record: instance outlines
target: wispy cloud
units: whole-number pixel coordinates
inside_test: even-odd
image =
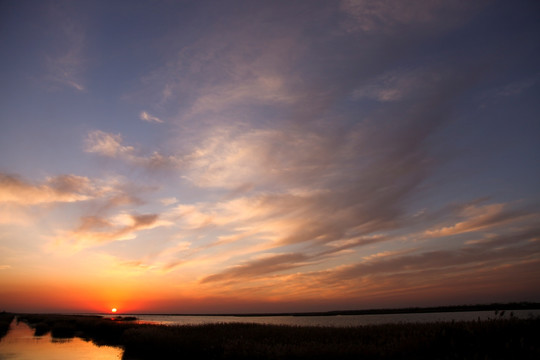
[[[346,23],[348,31],[383,32],[392,32],[404,26],[410,26],[435,25],[438,27],[445,27],[452,25],[459,24],[470,10],[478,8],[481,2],[474,4],[468,1],[456,0],[447,1],[441,0],[428,1],[424,0],[416,0],[404,2],[397,0],[343,0],[341,3],[341,9],[351,17]]]
[[[536,73],[524,79],[517,80],[507,84],[490,89],[480,96],[481,107],[485,107],[489,104],[492,104],[498,102],[502,99],[506,98],[510,98],[522,95],[539,83],[540,79],[540,74]]]
[[[312,255],[290,253],[268,256],[234,266],[201,279],[201,285],[211,284],[215,287],[218,282],[225,294],[257,294],[261,296],[296,296],[307,298],[315,296],[334,298],[387,298],[396,296],[402,299],[408,294],[413,295],[419,292],[433,295],[433,289],[439,289],[444,292],[452,289],[455,296],[464,296],[476,286],[484,285],[499,281],[510,288],[514,288],[511,274],[520,273],[525,268],[531,270],[539,266],[540,244],[539,240],[540,229],[530,222],[526,227],[511,232],[505,235],[492,236],[489,240],[474,244],[447,248],[443,250],[428,250],[424,247],[408,248],[397,251],[385,251],[366,256],[355,263],[343,263],[343,259],[351,259],[343,255],[335,259]],[[308,267],[313,264],[320,269],[313,270]]]
[[[158,227],[171,225],[166,221],[160,220],[158,214],[144,214],[142,215],[134,214],[121,213],[110,218],[105,218],[98,216],[86,216],[81,218],[79,226],[75,229],[70,231],[61,231],[52,240],[50,246],[52,249],[64,246],[69,246],[79,250],[89,247],[97,246],[116,241],[121,241],[134,239],[139,231],[152,229]]]
[[[437,73],[437,71],[425,69],[416,69],[414,70],[395,70],[381,75],[372,80],[368,81],[355,90],[352,95],[354,99],[360,99],[364,98],[373,99],[382,102],[390,102],[397,101],[416,96],[417,94],[422,93],[434,85],[432,84],[443,77]]]
[[[229,83],[207,89],[204,92],[195,102],[192,109],[191,115],[210,112],[217,112],[222,111],[236,105],[244,105],[248,102],[257,104],[278,103],[292,103],[294,98],[285,87],[285,80],[277,76],[267,76],[260,75],[256,76],[250,76],[246,79],[239,79]]]
[[[458,234],[483,230],[488,228],[493,229],[500,226],[518,222],[539,215],[519,209],[514,209],[510,208],[504,204],[491,204],[478,207],[479,206],[472,205],[462,208],[458,216],[462,218],[455,223],[447,226],[441,226],[434,229],[430,229],[426,231],[426,235],[435,237],[455,235]]]
[[[88,133],[85,143],[85,151],[89,153],[94,153],[102,156],[121,160],[133,165],[137,165],[150,170],[178,168],[182,164],[182,160],[173,155],[164,155],[156,151],[149,155],[140,155],[134,146],[123,145],[123,139],[121,134],[112,134],[100,130],[96,130]]]
[[[237,281],[246,278],[252,279],[259,276],[282,271],[301,266],[307,259],[303,254],[281,254],[267,257],[244,264],[238,265],[226,270],[219,274],[208,276],[201,280],[202,283],[232,280]]]
[[[61,86],[71,88],[81,92],[86,90],[84,75],[86,68],[88,62],[85,55],[86,41],[86,31],[82,23],[75,21],[72,14],[67,9],[52,5],[49,10],[53,15],[51,21],[55,23],[51,26],[57,34],[60,41],[53,45],[57,48],[48,50],[45,57],[47,72],[44,79],[53,87]]]
[[[413,273],[418,272],[423,273],[434,269],[449,272],[459,272],[465,266],[480,266],[488,269],[493,266],[497,266],[502,263],[510,264],[519,263],[528,259],[538,261],[538,255],[540,251],[540,247],[537,241],[529,241],[539,236],[539,229],[531,226],[528,230],[515,232],[511,235],[497,237],[488,242],[455,249],[427,251],[409,255],[399,255],[373,259],[354,265],[349,265],[330,271],[326,280],[330,282],[356,280],[378,274],[398,273],[401,277],[414,278]]]
[[[26,205],[61,202],[75,202],[87,200],[93,198],[96,192],[96,189],[89,178],[73,175],[64,175],[48,178],[43,184],[33,184],[26,181],[17,176],[5,174],[0,174],[0,203],[14,203]]]
[[[143,110],[140,114],[140,119],[144,121],[152,123],[152,122],[157,123],[164,123],[164,121],[157,117],[149,114],[148,112],[144,111]]]

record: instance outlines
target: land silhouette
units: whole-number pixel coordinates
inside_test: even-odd
[[[170,359],[404,359],[540,359],[540,316],[521,319],[514,317],[511,310],[538,308],[539,304],[521,303],[516,304],[496,304],[466,307],[467,309],[494,308],[492,318],[486,320],[374,325],[368,325],[344,328],[308,326],[266,325],[247,323],[219,323],[200,325],[178,325],[170,326],[139,323],[131,316],[108,317],[93,315],[17,314],[17,321],[24,321],[33,328],[36,337],[49,333],[55,339],[68,339],[76,336],[99,345],[117,346],[124,349],[123,360]],[[409,311],[424,312],[457,309],[462,311],[464,307],[384,309],[396,313]],[[2,328],[12,320],[15,315],[3,313],[0,317]]]

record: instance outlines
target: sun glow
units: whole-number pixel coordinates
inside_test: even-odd
[[[117,311],[117,309],[116,308],[112,308],[111,311],[112,313],[116,313]]]

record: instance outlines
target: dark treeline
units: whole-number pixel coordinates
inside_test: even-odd
[[[169,326],[141,324],[131,321],[122,321],[94,316],[58,315],[19,315],[19,319],[28,323],[38,335],[50,332],[53,337],[62,338],[80,337],[100,345],[121,346],[124,350],[123,360],[168,359],[259,359],[393,359],[540,359],[540,318],[519,319],[514,317],[498,317],[492,320],[429,323],[372,325],[344,328],[249,324],[241,323]]]
[[[255,316],[259,317],[268,316],[325,316],[348,315],[364,315],[387,314],[427,313],[442,312],[459,312],[482,311],[489,311],[534,310],[540,309],[540,303],[532,302],[515,302],[513,303],[499,303],[485,304],[463,305],[457,305],[426,307],[389,308],[364,309],[360,310],[340,310],[321,312],[292,312],[270,313],[220,313],[216,314],[212,313],[192,313],[188,314],[180,313],[149,313],[144,315],[167,315],[171,316],[176,315],[181,316],[185,315],[190,316],[226,316],[249,317]]]
[[[390,314],[424,313],[449,312],[461,312],[484,311],[501,311],[524,310],[533,310],[540,309],[540,303],[524,302],[518,303],[496,303],[488,304],[466,305],[445,306],[429,307],[390,308],[382,309],[353,310],[337,311],[333,311],[318,313],[317,312],[298,314],[292,314],[297,316],[301,315],[306,316],[314,315],[319,316],[350,315]]]
[[[249,317],[255,316],[259,317],[270,316],[325,316],[348,315],[364,315],[387,314],[425,313],[444,312],[490,311],[515,310],[536,310],[540,309],[540,303],[532,302],[516,302],[512,303],[499,303],[485,304],[440,306],[428,307],[387,308],[366,309],[356,310],[338,310],[322,312],[290,312],[268,313],[146,313],[143,315],[186,316],[226,316]],[[135,313],[131,315],[139,315]]]

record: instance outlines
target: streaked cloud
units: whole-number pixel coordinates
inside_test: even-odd
[[[59,41],[54,48],[47,49],[45,57],[45,63],[47,72],[44,78],[52,88],[60,87],[67,87],[81,92],[86,91],[85,80],[85,73],[88,63],[86,45],[86,30],[82,22],[76,20],[73,16],[74,9],[53,5],[49,5],[47,10],[52,16],[50,27],[53,35],[58,37]]]
[[[416,292],[436,288],[453,288],[456,296],[466,298],[466,291],[483,283],[499,280],[510,288],[513,280],[507,274],[523,271],[523,268],[533,269],[540,263],[539,228],[533,224],[529,224],[526,228],[513,231],[506,235],[493,236],[488,240],[481,243],[461,246],[439,250],[422,250],[422,248],[408,248],[398,251],[384,251],[364,257],[362,261],[355,264],[341,264],[340,257],[333,263],[317,255],[291,254],[282,254],[265,257],[229,268],[218,274],[214,274],[202,279],[202,284],[220,282],[225,286],[225,293],[256,293],[265,296],[284,296],[288,294],[301,297],[317,296],[333,298],[337,296],[356,297],[364,297],[368,294],[375,297],[380,297],[412,295]],[[310,264],[320,264],[321,270],[308,269]],[[471,274],[469,278],[465,281],[464,274]],[[471,287],[465,286],[464,282],[470,282]]]
[[[425,231],[427,236],[449,236],[469,232],[473,232],[489,228],[493,229],[500,226],[518,222],[522,220],[530,219],[532,217],[538,216],[538,214],[527,212],[520,209],[512,209],[504,204],[492,204],[488,205],[480,206],[471,205],[461,209],[459,216],[461,220],[451,225]]]
[[[538,241],[530,242],[530,240],[539,237],[538,228],[531,227],[530,230],[514,232],[511,236],[499,236],[486,243],[449,250],[438,250],[422,252],[416,254],[391,256],[380,259],[370,260],[354,265],[345,266],[330,272],[326,280],[331,282],[338,281],[347,281],[379,274],[397,273],[404,277],[410,277],[411,273],[429,271],[433,269],[444,271],[448,274],[455,272],[460,272],[468,267],[478,266],[489,269],[502,263],[517,264],[530,260],[538,262],[538,256],[540,249]]]
[[[157,151],[155,151],[148,155],[140,155],[134,146],[123,145],[123,138],[121,134],[113,134],[98,130],[88,132],[85,142],[85,146],[84,150],[89,153],[94,153],[101,156],[118,159],[130,164],[143,167],[150,170],[165,169],[174,169],[178,167],[182,164],[182,160],[173,155],[164,155]]]
[[[419,93],[423,92],[430,88],[441,76],[436,71],[424,69],[424,70],[417,69],[417,70],[394,71],[381,75],[361,86],[353,92],[352,96],[356,99],[368,98],[383,102],[389,102],[398,101],[408,97],[413,97]]]
[[[194,103],[191,115],[209,112],[217,112],[222,111],[230,107],[248,102],[253,102],[261,104],[270,103],[290,103],[294,101],[294,96],[285,88],[285,80],[277,76],[269,76],[259,75],[257,76],[251,76],[246,79],[239,79],[223,85],[206,89],[203,95],[198,98]]]
[[[144,121],[152,123],[152,122],[159,123],[163,123],[164,121],[155,116],[151,115],[147,112],[146,111],[142,111],[140,114],[140,119]]]
[[[404,26],[422,26],[435,24],[438,27],[452,25],[462,22],[462,17],[469,11],[478,8],[484,1],[473,4],[469,1],[457,0],[452,0],[448,1],[442,0],[416,0],[404,2],[397,0],[343,0],[341,3],[341,9],[350,16],[350,21],[346,23],[348,31],[383,32],[392,32]]]
[[[15,203],[25,205],[29,205],[45,203],[66,202],[76,202],[91,199],[95,194],[95,189],[89,178],[73,175],[64,175],[48,178],[44,183],[38,184],[33,184],[26,181],[17,176],[5,174],[0,174],[0,203]]]
[[[228,269],[221,273],[216,275],[211,275],[203,279],[202,278],[202,283],[231,280],[238,281],[244,278],[252,279],[259,276],[282,271],[301,266],[306,259],[306,257],[301,254],[282,254],[280,255],[269,256],[262,259],[247,263],[238,265],[232,268]]]
[[[86,216],[81,218],[79,226],[75,229],[70,231],[61,231],[52,239],[49,246],[51,249],[69,246],[78,250],[89,247],[98,246],[112,242],[130,240],[136,238],[139,231],[152,229],[158,227],[171,225],[166,221],[160,220],[158,214],[133,214],[121,213],[109,218],[105,218],[97,216]]]

